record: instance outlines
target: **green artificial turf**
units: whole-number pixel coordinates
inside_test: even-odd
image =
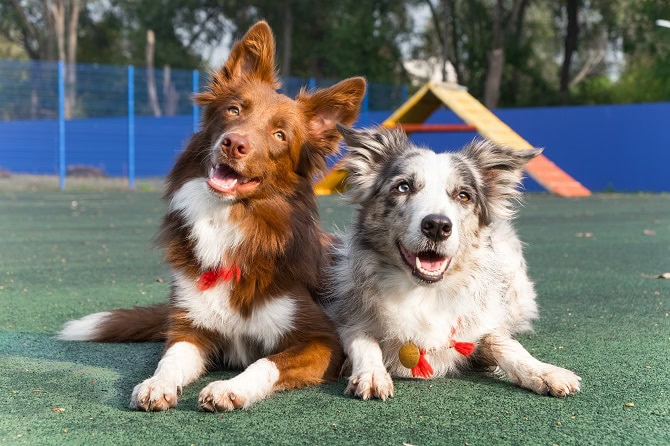
[[[272,444],[485,445],[510,444],[547,445],[669,445],[670,437],[670,280],[655,278],[670,269],[670,195],[599,195],[584,199],[563,199],[541,194],[528,196],[516,224],[524,241],[531,274],[537,285],[541,315],[534,334],[519,339],[538,358],[576,371],[583,379],[581,394],[563,399],[539,396],[503,382],[476,375],[426,381],[396,380],[396,396],[387,401],[360,401],[343,395],[344,382],[276,395],[247,410],[222,414],[200,413],[195,408],[198,391],[212,380],[231,376],[236,372],[214,372],[187,387],[177,408],[161,413],[139,413],[126,408],[133,385],[152,374],[161,352],[159,344],[99,344],[56,341],[53,336],[65,321],[101,310],[164,301],[168,290],[168,272],[152,242],[164,208],[157,192],[0,192],[0,444],[159,444],[174,445]],[[352,211],[333,196],[320,199],[326,228],[347,227]]]

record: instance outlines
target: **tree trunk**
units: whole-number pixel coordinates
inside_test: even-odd
[[[65,63],[66,91],[65,118],[71,118],[76,104],[76,72],[77,30],[82,0],[44,0],[38,2],[34,1],[27,5],[19,0],[11,0],[12,8],[17,12],[19,31],[18,40],[30,58],[34,60],[59,60]],[[39,116],[39,92],[37,87],[42,70],[32,69],[31,116],[35,117]],[[33,21],[39,22],[40,17],[44,23],[37,27]],[[39,10],[31,8],[39,3]],[[53,52],[57,49],[57,55]]]
[[[525,14],[527,7],[528,0],[523,0],[519,3],[519,7],[512,23],[510,33],[512,34],[510,43],[510,47],[515,54],[515,60],[518,61],[521,44],[523,37],[523,25]],[[513,64],[511,81],[510,84],[510,98],[512,103],[517,103],[518,99],[518,93],[521,82],[521,73],[517,64]]]
[[[155,37],[153,30],[148,29],[147,32],[147,41],[145,50],[147,85],[148,97],[154,116],[159,118],[162,114],[158,100],[156,86],[154,68],[154,59]]]
[[[65,112],[65,118],[70,119],[73,117],[76,104],[76,66],[77,34],[78,20],[80,12],[81,4],[80,0],[72,0],[68,2],[70,9],[68,10],[65,0],[55,0],[50,3],[58,49],[58,60],[62,61],[65,65],[65,79],[66,89]],[[67,34],[65,24],[69,12],[69,16]]]
[[[505,61],[503,48],[494,48],[489,52],[488,59],[488,68],[484,96],[484,104],[488,109],[496,108],[499,100],[503,69]]]
[[[54,16],[52,14],[49,7],[49,1],[45,0],[44,3],[43,13],[46,18],[47,28],[46,35],[46,39],[44,39],[44,45],[41,45],[40,52],[42,56],[47,60],[51,60],[51,61],[56,59],[54,51],[55,51],[55,43],[57,40],[56,36]]]
[[[66,102],[66,106],[69,111],[69,117],[72,118],[75,112],[77,97],[77,69],[76,65],[77,57],[77,44],[78,38],[77,33],[81,4],[80,0],[72,0],[68,29],[67,61],[66,78],[66,89],[67,93]]]
[[[64,0],[54,0],[51,4],[51,13],[54,19],[54,30],[56,35],[58,54],[58,60],[65,62],[66,61],[65,40],[65,21]]]
[[[425,0],[428,6],[430,11],[437,38],[440,45],[441,61],[441,67],[442,81],[447,82],[447,68],[448,60],[447,37],[446,26],[442,28],[441,24],[440,15],[431,0]]]
[[[292,45],[293,23],[293,13],[291,7],[291,0],[285,0],[284,3],[283,32],[282,40],[283,44],[282,53],[282,62],[281,69],[282,75],[286,77],[290,76],[291,70]]]
[[[509,33],[518,31],[521,27],[526,4],[527,0],[514,0],[509,14],[505,16],[503,0],[497,0],[494,11],[494,16],[492,21],[493,27],[493,31],[492,48],[488,56],[488,69],[484,94],[484,103],[489,108],[497,108],[499,101],[503,75],[505,64],[505,49],[506,37]]]
[[[570,74],[573,54],[577,50],[579,29],[578,16],[579,0],[566,0],[567,18],[567,24],[566,33],[564,41],[564,57],[561,69],[560,78],[560,90],[561,102],[566,105],[570,100],[569,88],[570,84]]]
[[[488,68],[484,93],[484,103],[487,108],[496,108],[498,104],[503,71],[505,60],[504,46],[503,9],[503,0],[497,0],[492,20],[493,30],[492,48],[488,55]]]
[[[66,77],[68,72],[71,68],[67,66],[67,60],[65,40],[65,7],[64,0],[54,0],[51,4],[51,10],[54,20],[54,27],[56,36],[58,53],[58,60],[65,64]],[[72,113],[71,112],[69,101],[66,100],[64,108],[65,119],[70,119]],[[66,87],[66,95],[68,89]]]
[[[40,107],[39,87],[40,83],[39,83],[41,76],[40,70],[35,68],[35,64],[30,64],[32,65],[31,72],[31,81],[32,85],[31,96],[31,106],[30,110],[31,119],[37,119],[40,117],[38,115]]]
[[[170,65],[164,65],[163,70],[163,96],[164,112],[165,116],[172,116],[176,115],[177,111],[178,101],[178,95],[176,88],[174,84],[171,80],[171,69]]]
[[[463,37],[458,35],[457,20],[458,14],[454,0],[445,0],[445,12],[447,15],[447,26],[448,34],[451,38],[448,47],[450,48],[448,53],[453,66],[457,81],[458,82],[462,82],[461,57],[460,59],[458,44],[459,38]]]

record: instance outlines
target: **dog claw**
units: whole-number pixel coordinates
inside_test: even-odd
[[[167,410],[172,407],[176,406],[178,399],[179,389],[170,385],[170,384],[161,380],[160,378],[152,377],[139,384],[134,388],[129,407],[132,409],[150,412]]]
[[[345,390],[345,394],[353,395],[363,400],[376,399],[380,399],[384,401],[390,397],[394,396],[393,380],[386,370],[382,368],[360,373],[349,378],[349,382]]]
[[[544,385],[544,392],[537,392],[548,394],[555,397],[565,397],[576,393],[580,391],[581,383],[581,377],[569,370],[554,366],[552,366],[541,375],[541,380]]]
[[[209,412],[230,411],[242,408],[247,407],[251,401],[235,392],[230,390],[231,385],[229,381],[216,381],[205,387],[200,393],[198,404],[198,409]]]

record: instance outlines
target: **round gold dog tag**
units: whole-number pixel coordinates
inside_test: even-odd
[[[420,357],[420,350],[413,342],[409,341],[402,346],[399,351],[399,359],[402,365],[407,368],[410,369],[414,367],[418,364]]]

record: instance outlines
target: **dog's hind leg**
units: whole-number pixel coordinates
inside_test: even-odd
[[[571,371],[546,363],[542,362],[535,358],[517,341],[508,336],[496,334],[489,334],[483,338],[477,349],[480,356],[498,365],[511,381],[521,387],[529,389],[539,394],[548,394],[558,397],[562,397],[579,392],[581,378]]]

